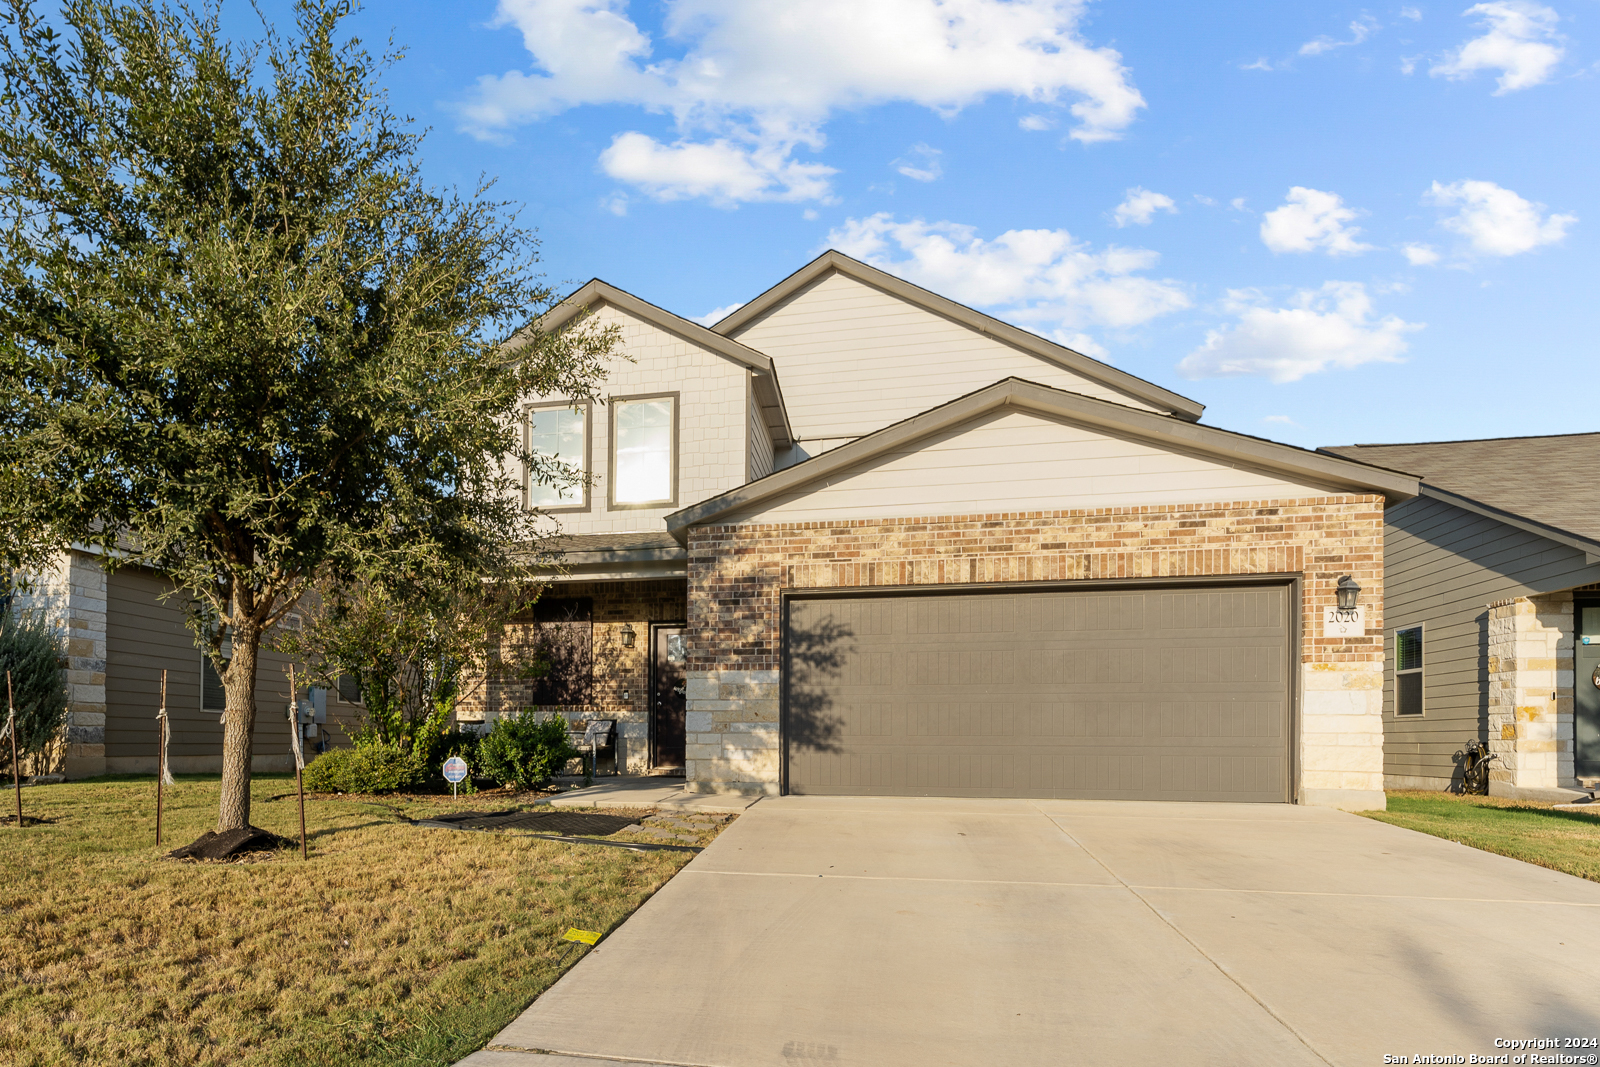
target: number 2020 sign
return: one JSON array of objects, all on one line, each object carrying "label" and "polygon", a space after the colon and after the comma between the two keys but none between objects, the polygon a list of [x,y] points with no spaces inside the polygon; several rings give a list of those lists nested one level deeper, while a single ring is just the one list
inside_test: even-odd
[{"label": "number 2020 sign", "polygon": [[1332,607],[1324,609],[1323,637],[1344,637],[1361,636],[1365,634],[1364,607],[1359,606],[1352,608],[1342,608]]}]

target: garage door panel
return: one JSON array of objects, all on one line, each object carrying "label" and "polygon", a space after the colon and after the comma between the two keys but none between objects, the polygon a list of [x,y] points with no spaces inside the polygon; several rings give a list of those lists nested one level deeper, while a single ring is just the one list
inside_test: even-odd
[{"label": "garage door panel", "polygon": [[785,759],[790,792],[849,794],[1186,799],[1284,801],[1288,783],[1288,594],[1279,588],[1018,593],[791,601],[786,639]]}]

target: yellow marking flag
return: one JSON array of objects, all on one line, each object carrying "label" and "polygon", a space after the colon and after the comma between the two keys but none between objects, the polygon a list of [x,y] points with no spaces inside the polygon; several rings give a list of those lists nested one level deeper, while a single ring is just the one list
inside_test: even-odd
[{"label": "yellow marking flag", "polygon": [[581,930],[576,928],[569,928],[563,936],[563,940],[584,943],[593,946],[602,935],[598,932]]}]

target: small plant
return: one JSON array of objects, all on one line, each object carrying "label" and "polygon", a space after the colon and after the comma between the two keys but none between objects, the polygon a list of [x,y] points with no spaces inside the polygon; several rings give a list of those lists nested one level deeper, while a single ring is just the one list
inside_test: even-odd
[{"label": "small plant", "polygon": [[312,792],[384,793],[415,788],[428,780],[427,768],[421,760],[397,746],[369,738],[361,738],[353,748],[334,749],[318,756],[307,765],[304,772],[305,789]]},{"label": "small plant", "polygon": [[497,719],[490,731],[478,744],[478,763],[483,774],[505,785],[527,790],[539,787],[580,753],[571,742],[566,720],[557,715],[537,720],[531,711]]},{"label": "small plant", "polygon": [[[22,759],[41,756],[58,739],[66,715],[68,698],[62,666],[66,653],[62,642],[43,619],[29,612],[17,614],[0,597],[0,701],[5,701],[5,672],[9,670],[17,722],[17,750]],[[0,745],[0,769],[10,771],[11,747],[8,741]],[[4,730],[7,712],[6,706],[0,702],[0,732]]]}]

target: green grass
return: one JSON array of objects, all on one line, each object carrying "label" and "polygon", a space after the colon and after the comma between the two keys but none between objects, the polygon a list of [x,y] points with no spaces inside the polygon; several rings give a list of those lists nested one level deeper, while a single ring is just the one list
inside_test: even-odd
[{"label": "green grass", "polygon": [[1462,796],[1438,792],[1389,791],[1387,811],[1361,813],[1367,817],[1584,878],[1600,881],[1600,815],[1555,810],[1548,804],[1494,797]]},{"label": "green grass", "polygon": [[[107,779],[26,789],[25,813],[54,821],[0,830],[0,1065],[24,1067],[71,1064],[410,1067],[451,1063],[481,1046],[588,950],[559,938],[569,926],[609,933],[692,857],[683,851],[639,853],[496,834],[416,828],[403,821],[449,810],[512,808],[517,799],[498,792],[466,797],[317,797],[306,802],[311,859],[302,863],[297,848],[232,863],[187,863],[161,856],[215,826],[218,779],[195,776],[167,789],[164,846],[154,847],[154,779]],[[256,776],[253,823],[291,838],[299,833],[291,776]]]}]

